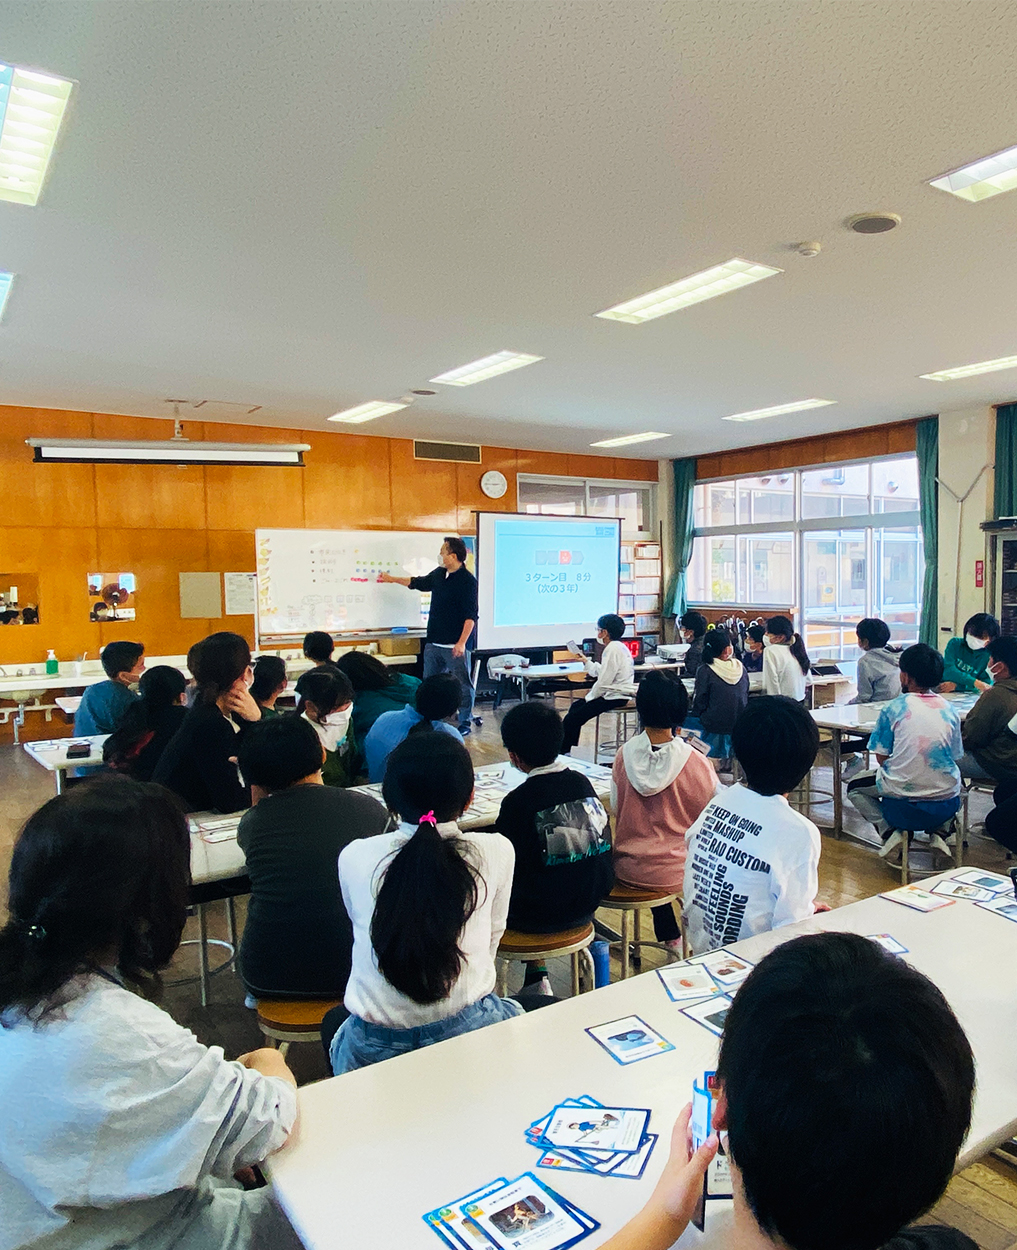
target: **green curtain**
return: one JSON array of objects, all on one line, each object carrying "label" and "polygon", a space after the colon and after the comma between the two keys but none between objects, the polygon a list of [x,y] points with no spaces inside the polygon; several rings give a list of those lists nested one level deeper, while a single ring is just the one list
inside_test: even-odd
[{"label": "green curtain", "polygon": [[674,491],[674,527],[672,535],[672,558],[674,571],[666,600],[666,614],[681,616],[687,610],[687,583],[686,572],[692,556],[693,536],[693,494],[696,477],[696,458],[672,460]]},{"label": "green curtain", "polygon": [[998,406],[996,413],[994,514],[996,518],[1017,516],[1017,403]]},{"label": "green curtain", "polygon": [[919,637],[920,641],[938,649],[938,456],[938,415],[918,421],[917,428],[916,447],[919,477],[920,511],[925,564]]}]

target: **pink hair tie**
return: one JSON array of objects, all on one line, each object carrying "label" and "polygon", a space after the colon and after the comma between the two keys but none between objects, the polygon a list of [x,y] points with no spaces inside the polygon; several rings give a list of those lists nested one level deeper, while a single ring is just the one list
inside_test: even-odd
[{"label": "pink hair tie", "polygon": [[437,823],[433,810],[421,816],[417,824],[430,823],[436,827]]}]

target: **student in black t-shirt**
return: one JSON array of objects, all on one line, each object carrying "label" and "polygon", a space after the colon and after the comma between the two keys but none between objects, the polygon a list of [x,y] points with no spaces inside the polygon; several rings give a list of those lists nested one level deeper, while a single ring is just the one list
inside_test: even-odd
[{"label": "student in black t-shirt", "polygon": [[[558,713],[545,703],[527,702],[510,709],[502,722],[501,734],[513,765],[528,776],[526,781],[503,798],[496,829],[512,842],[516,855],[507,927],[532,934],[556,932],[587,924],[614,882],[608,817],[588,778],[558,758],[563,739],[563,725]],[[536,984],[547,975],[543,966],[527,963],[526,985]]]},{"label": "student in black t-shirt", "polygon": [[302,717],[290,714],[274,717],[254,727],[240,746],[240,769],[251,787],[254,806],[241,818],[237,841],[245,854],[252,890],[238,961],[239,969],[247,990],[257,997],[342,998],[349,975],[353,935],[339,887],[337,863],[339,854],[350,841],[382,833],[389,820],[384,806],[369,796],[322,784],[323,747],[313,726]]},{"label": "student in black t-shirt", "polygon": [[459,681],[462,693],[458,727],[463,736],[471,732],[475,690],[472,683],[470,642],[478,617],[478,591],[476,577],[466,568],[467,548],[461,537],[449,536],[444,539],[440,549],[441,565],[425,576],[408,578],[394,576],[382,571],[378,581],[399,584],[415,590],[431,593],[431,598],[423,660],[423,675],[425,679],[438,673],[450,671]]}]

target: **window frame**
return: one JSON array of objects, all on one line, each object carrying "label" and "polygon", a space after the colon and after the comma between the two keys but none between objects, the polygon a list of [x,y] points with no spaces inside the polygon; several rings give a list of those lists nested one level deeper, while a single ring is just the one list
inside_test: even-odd
[{"label": "window frame", "polygon": [[644,528],[637,531],[622,531],[622,542],[658,541],[657,502],[657,492],[658,482],[651,480],[632,480],[601,477],[584,477],[556,474],[518,473],[516,480],[516,509],[520,512],[526,512],[526,506],[521,497],[521,485],[529,482],[573,488],[582,485],[584,494],[583,513],[574,515],[597,515],[589,512],[591,488],[607,488],[615,492],[642,490],[647,492],[648,504],[644,518]]}]

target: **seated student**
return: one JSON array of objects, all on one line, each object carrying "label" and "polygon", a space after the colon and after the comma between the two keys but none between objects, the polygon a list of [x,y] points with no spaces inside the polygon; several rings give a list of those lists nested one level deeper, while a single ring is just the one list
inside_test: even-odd
[{"label": "seated student", "polygon": [[305,718],[286,714],[253,727],[239,749],[240,771],[252,789],[252,808],[242,817],[237,835],[251,881],[251,895],[238,958],[238,969],[250,994],[264,998],[342,998],[349,974],[353,935],[338,887],[336,864],[341,850],[354,839],[380,835],[389,823],[384,807],[370,796],[323,785],[321,771],[325,753],[318,735]]},{"label": "seated student", "polygon": [[165,1250],[169,1247],[298,1247],[297,1239],[265,1190],[243,1191],[233,1174],[264,1159],[284,1145],[296,1119],[296,1082],[277,1050],[260,1049],[227,1063],[219,1046],[207,1047],[156,1005],[162,971],[177,949],[187,914],[190,877],[190,841],[185,820],[172,798],[156,786],[107,775],[54,798],[29,818],[15,845],[10,872],[10,919],[0,932],[0,1219],[3,1245]]},{"label": "seated student", "polygon": [[742,655],[742,663],[748,673],[762,672],[764,655],[764,644],[765,628],[760,625],[752,625],[745,630],[745,649]]},{"label": "seated student", "polygon": [[[1017,782],[1009,782],[999,786],[994,790],[993,797],[994,806],[985,817],[985,832],[1013,854],[1017,854]],[[1011,732],[1017,733],[1017,717],[1011,724]]]},{"label": "seated student", "polygon": [[[691,1106],[686,1106],[673,1133],[671,1155],[647,1204],[625,1227],[602,1243],[602,1250],[666,1250],[679,1240],[702,1194],[704,1174],[718,1147],[718,1133],[726,1130],[734,1199],[728,1245],[776,1250],[878,1250],[943,1195],[970,1124],[974,1086],[974,1058],[964,1031],[938,987],[920,972],[864,937],[845,932],[799,936],[766,955],[739,989],[726,1017],[716,1073],[721,1092],[713,1116],[714,1135],[690,1158],[688,1131]],[[920,1227],[912,1250],[926,1246]]]},{"label": "seated student", "polygon": [[303,642],[303,655],[317,667],[332,665],[332,658],[335,647],[335,642],[329,633],[322,631],[311,631],[306,633]]},{"label": "seated student", "polygon": [[[917,803],[931,814],[942,812],[943,824],[956,812],[961,781],[956,761],[963,755],[960,723],[955,709],[936,692],[943,675],[943,657],[928,644],[918,643],[906,649],[900,657],[899,668],[902,694],[881,710],[867,747],[877,755],[877,770],[858,776],[848,783],[848,798],[865,819],[873,823],[884,842],[879,853],[885,857],[904,840],[899,832],[889,833],[889,824],[881,812],[881,797]],[[944,841],[936,834],[929,843],[943,853],[950,853]]]},{"label": "seated student", "polygon": [[255,661],[253,667],[253,681],[250,688],[250,694],[261,710],[263,720],[281,715],[275,705],[278,697],[285,691],[287,684],[287,676],[285,662],[279,655],[261,655]]},{"label": "seated student", "polygon": [[181,725],[164,750],[153,772],[153,780],[180,795],[189,811],[235,812],[250,806],[249,792],[239,776],[237,761],[238,748],[248,727],[259,720],[262,712],[248,692],[252,677],[249,646],[242,636],[223,630],[204,639],[192,656],[196,688],[195,701]]},{"label": "seated student", "polygon": [[419,684],[415,694],[414,707],[407,704],[400,710],[383,713],[375,721],[366,738],[364,746],[369,782],[383,782],[388,756],[412,732],[421,731],[429,727],[463,743],[462,735],[452,722],[458,717],[461,698],[461,686],[453,674],[445,672],[432,675]]},{"label": "seated student", "polygon": [[330,1057],[336,1075],[522,1014],[520,1002],[496,996],[495,954],[506,925],[514,861],[512,845],[502,834],[461,832],[455,822],[473,799],[473,766],[465,746],[444,734],[425,731],[410,736],[391,753],[382,790],[388,808],[401,822],[393,832],[352,842],[339,855],[339,881],[354,933],[352,966],[344,1001],[349,1014],[331,1042]]},{"label": "seated student", "polygon": [[989,642],[987,672],[993,683],[984,689],[961,725],[964,754],[959,762],[961,774],[977,780],[992,780],[1004,783],[1017,782],[1017,739],[1008,724],[1017,714],[1017,637],[1001,635]]},{"label": "seated student", "polygon": [[899,667],[900,654],[889,648],[891,633],[889,626],[879,618],[863,618],[856,627],[856,636],[859,647],[863,653],[858,662],[856,680],[857,694],[848,702],[853,705],[874,702],[884,702],[897,698],[901,691]]},{"label": "seated student", "polygon": [[200,640],[189,648],[186,658],[186,667],[190,676],[185,691],[185,706],[189,708],[193,706],[197,696],[197,683],[194,676],[196,659],[202,640]]},{"label": "seated student", "polygon": [[635,694],[634,661],[630,650],[620,641],[627,627],[623,618],[615,614],[606,614],[597,620],[597,638],[604,648],[599,662],[594,662],[584,655],[578,657],[584,661],[587,674],[597,678],[583,700],[572,701],[564,719],[564,735],[562,752],[567,755],[578,743],[582,726],[603,712],[612,708],[624,706]]},{"label": "seated student", "polygon": [[123,717],[138,697],[128,688],[138,682],[144,670],[144,644],[117,640],[109,643],[103,648],[100,659],[108,679],[86,687],[75,715],[74,730],[75,736],[87,736],[110,734],[118,727]]},{"label": "seated student", "polygon": [[150,781],[159,758],[187,715],[184,699],[186,683],[184,676],[175,668],[165,665],[158,665],[142,673],[139,683],[139,696],[128,707],[119,725],[103,745],[103,758],[107,766],[140,781]]},{"label": "seated student", "polygon": [[699,612],[688,610],[680,617],[679,622],[683,640],[690,644],[683,660],[683,672],[686,677],[695,678],[702,660],[703,643],[708,627],[707,619]]},{"label": "seated student", "polygon": [[765,648],[763,663],[763,689],[765,695],[783,695],[803,704],[806,697],[806,678],[810,668],[810,661],[802,639],[787,616],[778,615],[768,619],[764,641]]},{"label": "seated student", "polygon": [[[650,672],[639,685],[635,699],[642,731],[623,745],[613,762],[611,792],[615,818],[614,861],[616,878],[624,885],[670,893],[683,891],[687,831],[717,791],[717,775],[704,755],[676,734],[685,719],[689,700],[683,682],[672,672]],[[680,931],[671,904],[652,909],[656,940],[675,952],[681,949]]]},{"label": "seated student", "polygon": [[353,691],[348,679],[331,665],[320,667],[302,675],[298,687],[299,696],[296,712],[312,725],[319,737],[326,756],[322,773],[324,785],[345,787],[357,784],[359,755],[351,722]]},{"label": "seated student", "polygon": [[[530,701],[511,708],[502,721],[501,736],[513,766],[528,776],[525,782],[504,796],[495,827],[510,841],[516,853],[507,927],[531,935],[558,932],[588,924],[614,883],[608,816],[589,779],[558,758],[563,736],[561,717],[549,704]],[[540,983],[546,975],[544,966],[528,962],[525,984]]]},{"label": "seated student", "polygon": [[[377,719],[382,715],[391,711],[397,711],[414,702],[421,683],[419,679],[407,673],[391,670],[372,655],[356,650],[344,652],[336,662],[336,667],[346,675],[354,691],[352,718],[356,739],[362,750],[367,736]],[[361,771],[367,771],[362,762]]]},{"label": "seated student", "polygon": [[965,622],[962,637],[954,637],[948,641],[944,654],[944,679],[939,687],[940,693],[981,691],[989,686],[988,664],[989,660],[988,644],[1000,635],[999,623],[990,613],[975,613]]},{"label": "seated student", "polygon": [[749,680],[741,661],[735,658],[733,645],[728,631],[717,628],[708,630],[703,640],[702,661],[697,670],[691,714],[710,749],[709,754],[717,767],[731,757],[731,733],[735,722],[748,702]]},{"label": "seated student", "polygon": [[810,715],[798,702],[782,697],[760,696],[752,699],[734,726],[731,744],[746,781],[724,789],[709,803],[687,833],[688,848],[684,882],[684,911],[689,941],[695,954],[711,951],[753,935],[791,924],[827,907],[815,904],[821,841],[815,823],[789,806],[786,798],[812,768],[819,746],[818,728]]}]

